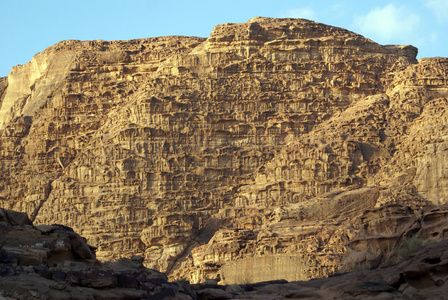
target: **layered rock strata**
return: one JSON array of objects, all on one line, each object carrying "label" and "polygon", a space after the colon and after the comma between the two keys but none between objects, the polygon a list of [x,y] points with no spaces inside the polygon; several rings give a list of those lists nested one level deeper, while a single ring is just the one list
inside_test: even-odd
[{"label": "layered rock strata", "polygon": [[448,98],[448,58],[416,59],[417,49],[411,46],[383,46],[347,30],[300,19],[254,18],[243,24],[225,24],[216,26],[208,39],[192,37],[164,37],[127,41],[63,41],[36,55],[30,63],[12,68],[7,84],[1,81],[0,136],[0,206],[26,212],[36,224],[57,223],[72,227],[97,248],[97,258],[106,259],[143,255],[146,266],[165,272],[173,278],[186,278],[196,283],[212,278],[228,283],[277,279],[302,280],[331,274],[340,267],[340,262],[347,249],[361,251],[356,242],[368,213],[397,205],[414,212],[446,203],[445,172],[446,102]]},{"label": "layered rock strata", "polygon": [[102,263],[95,259],[95,249],[88,245],[84,238],[75,233],[72,228],[60,225],[44,225],[34,226],[26,214],[8,210],[0,209],[0,299],[137,299],[197,299],[196,294],[191,287],[177,283],[168,283],[166,275],[157,271],[144,268],[142,264],[143,258],[139,256],[128,259],[122,258],[115,262],[108,262]]},{"label": "layered rock strata", "polygon": [[[1,234],[0,249],[0,298],[8,300],[17,299],[141,299],[166,300],[173,299],[196,300],[227,299],[389,299],[444,299],[447,291],[447,276],[448,242],[444,241],[405,252],[408,256],[405,261],[388,261],[387,265],[383,264],[373,270],[364,270],[356,272],[337,273],[330,277],[304,281],[294,281],[278,280],[244,284],[218,285],[215,280],[207,280],[200,284],[190,284],[185,280],[169,282],[164,274],[142,267],[143,258],[138,256],[131,259],[122,258],[115,262],[106,262],[102,263],[95,259],[94,249],[85,243],[85,239],[74,233],[71,228],[60,225],[44,225],[34,226],[26,214],[13,211],[0,209],[0,230]],[[442,211],[428,213],[423,219],[436,221],[443,215]],[[368,224],[377,230],[381,228],[380,223],[372,226],[372,214],[378,213],[377,209],[364,218]],[[382,211],[389,211],[389,215],[401,215],[396,205]],[[407,222],[402,218],[394,218],[403,224]]]}]

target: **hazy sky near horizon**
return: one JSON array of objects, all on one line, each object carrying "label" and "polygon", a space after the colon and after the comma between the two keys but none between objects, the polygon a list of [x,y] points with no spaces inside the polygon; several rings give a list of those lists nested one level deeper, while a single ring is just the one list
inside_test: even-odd
[{"label": "hazy sky near horizon", "polygon": [[281,18],[289,17],[310,19],[325,24],[346,28],[381,44],[410,44],[416,46],[419,50],[418,58],[439,56],[448,57],[448,0],[378,0],[374,1],[348,0],[333,1],[323,0],[305,1],[295,0],[216,0],[212,1],[198,0],[107,0],[80,0],[76,1],[46,0],[0,0],[0,77],[7,76],[12,66],[28,63],[35,54],[60,41],[69,39],[82,40],[123,40],[171,35],[179,35],[208,37],[214,26],[218,24],[247,22],[251,17],[260,16]]}]

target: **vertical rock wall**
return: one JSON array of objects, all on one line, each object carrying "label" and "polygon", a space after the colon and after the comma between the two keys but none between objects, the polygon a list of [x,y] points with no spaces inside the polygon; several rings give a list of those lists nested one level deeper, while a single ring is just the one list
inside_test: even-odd
[{"label": "vertical rock wall", "polygon": [[257,275],[246,280],[264,280],[275,275],[269,268],[286,268],[288,259],[304,262],[286,270],[291,279],[304,279],[331,274],[338,268],[347,243],[362,226],[363,211],[388,203],[427,205],[446,203],[443,187],[444,169],[445,104],[448,89],[447,60],[441,58],[416,61],[417,49],[411,46],[382,46],[347,30],[300,19],[255,18],[244,24],[225,24],[216,26],[208,39],[189,37],[165,37],[126,41],[63,41],[40,53],[27,65],[15,67],[8,78],[8,86],[2,94],[0,113],[0,206],[27,212],[36,223],[60,223],[72,227],[97,247],[97,258],[110,259],[138,254],[144,255],[146,266],[166,272],[174,278],[186,277],[195,282],[215,277],[229,283],[242,279],[236,265],[244,264],[249,269],[262,260],[266,268],[251,272]]}]

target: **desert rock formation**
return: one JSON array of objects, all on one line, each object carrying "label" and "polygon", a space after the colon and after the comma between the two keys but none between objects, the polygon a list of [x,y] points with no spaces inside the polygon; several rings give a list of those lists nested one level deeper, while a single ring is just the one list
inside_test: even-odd
[{"label": "desert rock formation", "polygon": [[[420,251],[408,252],[406,261],[396,262],[389,260],[387,264],[373,270],[363,270],[356,272],[337,273],[327,278],[314,279],[310,281],[293,281],[279,280],[245,284],[218,285],[215,280],[207,280],[200,284],[190,284],[185,280],[168,282],[165,274],[142,267],[143,258],[139,256],[128,259],[122,258],[115,262],[106,262],[102,263],[95,259],[95,249],[86,244],[85,239],[73,232],[71,228],[60,225],[42,225],[34,226],[26,214],[13,211],[0,209],[0,232],[2,233],[0,243],[0,298],[5,300],[22,299],[44,300],[61,299],[142,299],[161,300],[182,299],[186,300],[251,299],[326,299],[330,300],[343,299],[446,299],[447,283],[448,244],[447,240],[424,247]],[[436,220],[432,214],[431,219]]]},{"label": "desert rock formation", "polygon": [[0,299],[143,299],[167,299],[169,295],[176,299],[180,299],[184,296],[195,295],[191,288],[185,287],[179,284],[168,284],[166,274],[144,268],[142,264],[143,258],[139,256],[128,259],[123,258],[115,262],[100,263],[95,257],[95,249],[88,245],[84,238],[75,233],[71,228],[60,225],[47,225],[43,224],[35,227],[26,214],[9,210],[0,209],[0,230],[1,234],[0,245]]},{"label": "desert rock formation", "polygon": [[35,224],[61,224],[72,227],[97,248],[96,257],[105,260],[142,255],[146,266],[165,272],[172,278],[186,278],[193,282],[215,279],[227,284],[279,279],[302,280],[330,275],[338,270],[345,253],[365,254],[351,256],[374,265],[382,263],[405,238],[415,235],[434,240],[445,238],[445,216],[443,205],[448,202],[445,150],[447,145],[448,58],[416,59],[417,49],[411,46],[383,46],[350,31],[301,19],[254,18],[243,24],[225,24],[216,26],[208,39],[192,37],[163,37],[126,41],[63,41],[36,55],[30,63],[13,68],[6,80],[0,79],[0,207],[28,213]]}]

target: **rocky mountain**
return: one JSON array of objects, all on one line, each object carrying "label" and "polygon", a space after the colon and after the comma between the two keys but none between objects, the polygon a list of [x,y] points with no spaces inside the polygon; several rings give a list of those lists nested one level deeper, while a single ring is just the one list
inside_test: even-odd
[{"label": "rocky mountain", "polygon": [[63,41],[39,53],[27,64],[13,68],[7,78],[0,79],[0,207],[27,213],[35,224],[61,224],[71,227],[97,249],[96,256],[100,261],[142,255],[145,266],[164,272],[172,279],[186,278],[194,283],[214,278],[222,284],[245,283],[277,279],[300,280],[328,276],[351,262],[376,267],[397,256],[400,248],[413,238],[435,241],[446,239],[448,190],[447,138],[448,134],[448,58],[426,58],[416,61],[417,49],[412,46],[383,46],[350,31],[302,19],[273,19],[256,17],[243,24],[225,24],[216,26],[208,39],[176,36],[126,41]]}]

